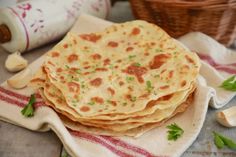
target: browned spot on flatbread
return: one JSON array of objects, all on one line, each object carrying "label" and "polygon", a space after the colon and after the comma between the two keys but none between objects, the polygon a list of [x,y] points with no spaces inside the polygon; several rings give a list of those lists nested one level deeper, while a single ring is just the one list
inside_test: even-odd
[{"label": "browned spot on flatbread", "polygon": [[168,78],[171,79],[173,77],[174,73],[174,71],[172,69],[170,72],[169,70]]},{"label": "browned spot on flatbread", "polygon": [[70,92],[74,92],[79,93],[80,89],[80,85],[78,83],[72,82],[68,82],[67,84]]},{"label": "browned spot on flatbread", "polygon": [[104,102],[103,98],[99,97],[92,97],[91,100],[97,103],[101,104],[105,103]]},{"label": "browned spot on flatbread", "polygon": [[159,54],[155,56],[154,57],[153,59],[149,64],[150,69],[157,69],[163,65],[165,62],[166,64],[166,62],[171,56],[168,54]]},{"label": "browned spot on flatbread", "polygon": [[50,56],[54,57],[52,58],[59,57],[60,54],[57,52],[52,52],[52,55]]},{"label": "browned spot on flatbread", "polygon": [[80,109],[80,111],[85,112],[87,112],[91,109],[87,106],[82,106]]},{"label": "browned spot on flatbread", "polygon": [[161,86],[160,89],[164,89],[162,90],[169,88],[169,85],[163,85],[165,86]]},{"label": "browned spot on flatbread", "polygon": [[109,94],[114,95],[115,94],[115,90],[110,87],[107,88],[107,90],[111,93]]},{"label": "browned spot on flatbread", "polygon": [[127,47],[126,50],[128,52],[133,50],[135,48],[131,47]]},{"label": "browned spot on flatbread", "polygon": [[187,84],[186,80],[183,80],[181,83],[181,87],[183,87]]},{"label": "browned spot on flatbread", "polygon": [[67,59],[68,62],[71,63],[78,60],[79,56],[78,58],[78,55],[74,54],[72,54],[68,56]]},{"label": "browned spot on flatbread", "polygon": [[64,44],[63,46],[65,49],[68,48],[68,44]]},{"label": "browned spot on flatbread", "polygon": [[118,43],[113,41],[109,41],[111,42],[108,42],[107,46],[111,47],[115,48],[113,47],[118,47]]},{"label": "browned spot on flatbread", "polygon": [[117,106],[117,105],[116,101],[109,101],[109,103],[113,106]]},{"label": "browned spot on flatbread", "polygon": [[105,66],[110,64],[110,60],[111,59],[107,58],[103,61],[103,65]]},{"label": "browned spot on flatbread", "polygon": [[106,68],[96,68],[95,71],[108,71],[108,69]]},{"label": "browned spot on flatbread", "polygon": [[48,61],[48,65],[49,64],[53,66],[55,66],[55,64],[54,64],[50,61]]},{"label": "browned spot on flatbread", "polygon": [[91,56],[94,60],[98,60],[102,58],[101,55],[96,53],[96,54],[91,55]]},{"label": "browned spot on flatbread", "polygon": [[185,55],[186,60],[190,63],[195,64],[194,60],[187,55]]},{"label": "browned spot on flatbread", "polygon": [[101,35],[97,35],[93,33],[89,34],[84,34],[80,35],[81,38],[88,41],[96,43],[94,42],[97,42],[101,37]]},{"label": "browned spot on flatbread", "polygon": [[124,85],[124,82],[123,81],[119,81],[119,85],[122,86]]},{"label": "browned spot on flatbread", "polygon": [[144,80],[142,76],[143,75],[147,73],[147,69],[145,67],[137,66],[136,66],[132,64],[133,65],[128,66],[125,70],[122,71],[128,74],[133,75],[138,79],[139,83],[143,83],[144,81]]},{"label": "browned spot on flatbread", "polygon": [[102,79],[100,78],[96,78],[90,81],[90,83],[91,85],[97,87],[101,85],[102,83]]},{"label": "browned spot on flatbread", "polygon": [[141,33],[139,32],[141,32],[139,28],[136,27],[132,29],[131,35],[137,35]]}]

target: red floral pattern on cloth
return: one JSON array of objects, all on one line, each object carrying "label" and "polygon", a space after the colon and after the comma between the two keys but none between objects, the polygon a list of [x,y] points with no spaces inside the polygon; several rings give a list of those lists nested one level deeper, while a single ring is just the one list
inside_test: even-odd
[{"label": "red floral pattern on cloth", "polygon": [[[93,15],[105,18],[108,14],[109,10],[109,0],[93,0],[89,1],[81,0],[69,0],[65,2],[61,2],[60,0],[51,0],[45,1],[41,1],[30,1],[19,3],[18,5],[10,7],[9,8],[16,16],[20,21],[24,29],[25,34],[26,38],[25,47],[22,51],[26,51],[57,39],[66,33],[70,28],[73,24],[80,13],[82,11],[86,13],[92,13]],[[58,9],[57,11],[51,12],[50,7],[57,7]],[[44,6],[47,1],[48,6],[46,7]],[[57,20],[53,21],[54,15]],[[60,16],[60,21],[59,18],[55,16]],[[56,30],[55,27],[59,27]],[[60,25],[60,27],[57,26]]]}]

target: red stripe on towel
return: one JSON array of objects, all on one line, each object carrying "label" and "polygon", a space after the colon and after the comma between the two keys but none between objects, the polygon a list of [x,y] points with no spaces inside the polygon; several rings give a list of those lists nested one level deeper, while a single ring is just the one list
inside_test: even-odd
[{"label": "red stripe on towel", "polygon": [[203,60],[210,64],[211,66],[220,71],[222,71],[226,72],[230,74],[236,74],[236,69],[230,68],[230,66],[236,66],[236,63],[226,64],[220,64],[214,61],[213,58],[210,58],[212,57],[204,54],[197,53],[201,60]]},{"label": "red stripe on towel", "polygon": [[24,107],[25,105],[25,103],[23,103],[17,100],[15,100],[1,94],[0,95],[0,100],[4,101],[10,104],[16,105],[20,107]]},{"label": "red stripe on towel", "polygon": [[[10,104],[15,105],[22,108],[26,106],[24,105],[27,105],[27,103],[20,101],[24,99],[17,98],[21,100],[14,99],[4,95],[0,93],[0,100],[1,100]],[[41,106],[44,106],[45,105],[43,101],[38,102],[34,103],[34,107],[37,108]]]},{"label": "red stripe on towel", "polygon": [[121,157],[133,157],[135,156],[126,153],[120,150],[119,150],[113,146],[109,144],[97,137],[93,135],[87,133],[83,133],[78,131],[74,131],[70,129],[68,129],[72,135],[88,140],[92,142],[94,142],[100,144],[108,149],[112,152]]},{"label": "red stripe on towel", "polygon": [[[0,92],[1,92],[10,96],[20,99],[25,101],[29,101],[30,97],[28,96],[23,95],[15,92],[2,87],[1,85],[0,88]],[[40,98],[42,97],[38,94],[35,94],[36,98]]]},{"label": "red stripe on towel", "polygon": [[115,145],[120,146],[126,149],[128,149],[140,154],[145,156],[146,157],[154,157],[154,155],[153,155],[144,149],[133,145],[125,142],[119,139],[107,136],[99,136],[106,140],[114,144]]}]

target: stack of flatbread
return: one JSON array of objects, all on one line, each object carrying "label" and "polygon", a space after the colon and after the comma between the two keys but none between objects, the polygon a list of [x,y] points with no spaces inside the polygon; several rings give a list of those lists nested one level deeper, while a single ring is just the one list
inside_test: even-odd
[{"label": "stack of flatbread", "polygon": [[161,125],[166,121],[178,113],[185,111],[187,107],[191,104],[195,87],[196,78],[199,72],[200,62],[196,54],[190,52],[156,25],[137,20],[120,24],[115,24],[109,27],[102,32],[87,34],[76,34],[68,33],[64,39],[51,50],[47,54],[45,61],[40,70],[32,80],[31,83],[38,88],[45,102],[57,112],[66,126],[71,129],[103,135],[123,136],[123,135],[136,137],[153,128]]}]

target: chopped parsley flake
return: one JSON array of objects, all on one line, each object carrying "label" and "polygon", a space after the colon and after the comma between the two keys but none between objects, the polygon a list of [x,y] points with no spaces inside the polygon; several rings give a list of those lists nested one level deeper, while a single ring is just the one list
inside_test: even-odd
[{"label": "chopped parsley flake", "polygon": [[77,103],[77,100],[72,100],[72,103]]},{"label": "chopped parsley flake", "polygon": [[81,88],[85,88],[85,85],[83,80],[81,83]]},{"label": "chopped parsley flake", "polygon": [[67,69],[71,68],[67,65],[65,65],[65,68]]},{"label": "chopped parsley flake", "polygon": [[79,78],[73,78],[74,81],[79,81]]},{"label": "chopped parsley flake", "polygon": [[129,55],[129,57],[128,57],[130,60],[134,58],[135,57],[137,56],[135,55]]},{"label": "chopped parsley flake", "polygon": [[133,98],[132,96],[130,100],[133,102],[135,102],[137,98],[134,96]]},{"label": "chopped parsley flake", "polygon": [[128,83],[134,80],[134,77],[126,77],[126,80]]},{"label": "chopped parsley flake", "polygon": [[183,135],[184,131],[184,130],[175,123],[171,124],[166,127],[169,129],[168,132],[168,140],[172,140],[175,141],[180,137]]},{"label": "chopped parsley flake", "polygon": [[148,92],[152,92],[150,91],[154,88],[152,86],[151,81],[146,81],[146,88]]},{"label": "chopped parsley flake", "polygon": [[32,117],[34,114],[34,104],[36,100],[35,96],[36,95],[32,94],[29,101],[27,105],[25,105],[25,106],[21,111],[22,115],[24,115],[26,117]]},{"label": "chopped parsley flake", "polygon": [[127,102],[125,102],[121,105],[126,106],[127,104]]},{"label": "chopped parsley flake", "polygon": [[75,78],[73,76],[69,74],[67,79],[69,82],[73,82],[71,81]]},{"label": "chopped parsley flake", "polygon": [[92,101],[92,102],[87,103],[90,105],[94,105],[96,103]]},{"label": "chopped parsley flake", "polygon": [[154,95],[157,95],[157,93],[158,92],[154,91]]},{"label": "chopped parsley flake", "polygon": [[110,64],[109,69],[113,69],[114,67],[114,65],[112,64]]},{"label": "chopped parsley flake", "polygon": [[161,76],[157,74],[158,75],[154,75],[155,78],[157,78]]},{"label": "chopped parsley flake", "polygon": [[77,74],[81,74],[81,72],[78,68],[76,71]]},{"label": "chopped parsley flake", "polygon": [[162,50],[160,49],[155,49],[155,52],[162,52]]},{"label": "chopped parsley flake", "polygon": [[139,63],[134,63],[134,66],[140,67],[142,65]]}]

